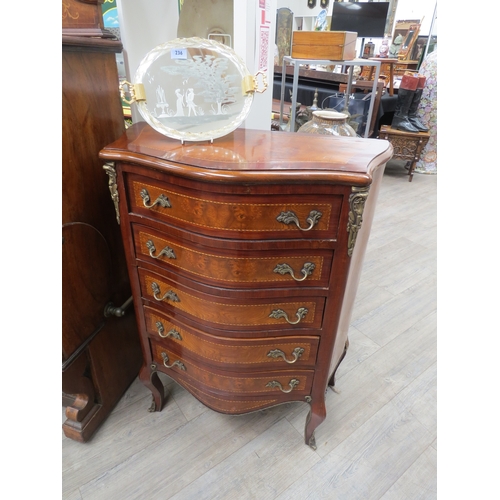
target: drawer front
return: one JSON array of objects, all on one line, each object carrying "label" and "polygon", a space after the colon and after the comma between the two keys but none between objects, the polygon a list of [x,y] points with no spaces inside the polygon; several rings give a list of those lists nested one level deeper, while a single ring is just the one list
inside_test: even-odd
[{"label": "drawer front", "polygon": [[222,298],[196,291],[174,283],[152,272],[139,268],[139,274],[142,296],[146,299],[169,308],[173,311],[183,313],[201,324],[224,329],[259,329],[264,327],[268,330],[280,330],[292,328],[304,328],[321,329],[325,297],[309,297],[299,298],[295,297],[290,300],[264,299],[260,300],[238,299],[235,292],[231,298]]},{"label": "drawer front", "polygon": [[167,315],[145,306],[146,329],[149,336],[160,344],[166,347],[175,345],[175,350],[181,354],[198,359],[202,362],[225,368],[239,368],[287,369],[292,365],[296,367],[311,367],[315,365],[319,337],[309,336],[286,336],[275,338],[232,339],[223,338],[207,334],[191,327],[186,326],[176,319],[172,320]]},{"label": "drawer front", "polygon": [[134,244],[137,258],[159,264],[166,264],[179,273],[209,284],[233,288],[254,288],[257,282],[269,287],[288,287],[298,285],[302,287],[313,286],[328,287],[333,252],[328,250],[318,251],[301,251],[299,256],[283,250],[265,253],[253,251],[233,251],[231,255],[224,255],[224,246],[222,242],[220,250],[207,248],[181,243],[171,238],[162,237],[160,233],[143,226],[134,225]]},{"label": "drawer front", "polygon": [[169,223],[177,227],[183,225],[190,230],[201,233],[241,239],[254,239],[258,234],[263,238],[301,238],[305,235],[309,238],[336,238],[338,230],[343,196],[339,195],[300,195],[296,196],[276,195],[257,195],[253,196],[223,195],[207,192],[200,193],[188,191],[177,191],[175,187],[152,179],[135,176],[131,176],[126,179],[131,212]]},{"label": "drawer front", "polygon": [[160,370],[168,374],[175,373],[176,379],[190,381],[198,387],[202,387],[211,392],[219,394],[229,394],[253,396],[268,395],[283,395],[292,393],[295,397],[310,394],[314,374],[313,370],[292,369],[288,370],[251,373],[227,371],[217,371],[208,367],[202,367],[186,357],[181,357],[174,352],[161,345],[152,342],[153,358]]},{"label": "drawer front", "polygon": [[225,396],[219,394],[215,395],[198,387],[196,383],[187,378],[177,379],[177,382],[186,389],[205,405],[218,412],[237,415],[259,410],[269,407],[288,401],[295,400],[303,400],[303,396],[293,397],[295,395],[289,394],[284,395],[270,394],[265,396],[255,397],[236,397],[232,394]]}]

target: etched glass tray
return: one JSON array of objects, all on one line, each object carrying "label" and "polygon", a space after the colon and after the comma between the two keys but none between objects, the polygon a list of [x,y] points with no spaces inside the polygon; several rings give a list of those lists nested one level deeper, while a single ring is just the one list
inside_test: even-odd
[{"label": "etched glass tray", "polygon": [[244,86],[249,74],[244,62],[230,47],[213,40],[191,37],[193,38],[178,38],[160,45],[149,52],[141,62],[136,72],[133,84],[135,89],[140,88],[141,98],[135,97],[140,114],[146,122],[159,132],[169,137],[183,141],[196,141],[211,140],[226,135],[236,129],[246,118],[250,110],[253,99],[253,91],[245,93]]}]

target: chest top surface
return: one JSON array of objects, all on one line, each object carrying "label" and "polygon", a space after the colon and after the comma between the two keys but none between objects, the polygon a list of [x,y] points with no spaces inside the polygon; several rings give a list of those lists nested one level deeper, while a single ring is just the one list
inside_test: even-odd
[{"label": "chest top surface", "polygon": [[388,140],[336,137],[308,134],[238,129],[226,136],[210,142],[182,143],[162,135],[141,121],[129,128],[122,137],[102,150],[100,156],[103,160],[126,161],[154,167],[174,174],[182,172],[185,176],[206,180],[231,183],[238,182],[271,182],[275,180],[297,182],[306,176],[308,181],[317,181],[364,186],[371,184],[373,172],[392,157],[392,147]]}]

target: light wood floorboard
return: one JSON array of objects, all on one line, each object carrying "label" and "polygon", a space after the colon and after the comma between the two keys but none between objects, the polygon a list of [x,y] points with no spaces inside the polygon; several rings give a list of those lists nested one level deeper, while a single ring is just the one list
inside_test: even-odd
[{"label": "light wood floorboard", "polygon": [[337,373],[337,392],[329,389],[326,397],[327,419],[315,430],[318,449],[314,451],[304,444],[303,433],[308,407],[305,403],[290,403],[242,416],[226,416],[209,410],[181,387],[162,374],[169,397],[162,412],[147,412],[151,399],[149,391],[136,379],[90,442],[81,444],[62,436],[62,499],[67,500],[167,500],[255,500],[331,499],[340,500],[429,500],[437,498],[437,470],[436,227],[437,176],[415,174],[410,184],[401,162],[389,162],[385,172],[349,332],[350,348]]}]

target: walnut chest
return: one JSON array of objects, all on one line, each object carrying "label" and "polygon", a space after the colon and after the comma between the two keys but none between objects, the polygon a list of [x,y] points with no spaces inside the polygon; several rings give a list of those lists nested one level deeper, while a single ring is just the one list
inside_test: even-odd
[{"label": "walnut chest", "polygon": [[149,125],[139,123],[129,128],[123,137],[99,152],[106,171],[126,252],[144,358],[140,379],[153,393],[152,411],[163,409],[163,388],[157,372],[164,372],[211,409],[228,414],[240,414],[291,401],[307,402],[311,407],[305,430],[305,442],[315,448],[314,430],[326,417],[325,390],[334,384],[334,374],[347,348],[347,332],[378,191],[386,163],[393,153],[388,141],[238,129],[212,143],[181,143],[158,134]]}]

